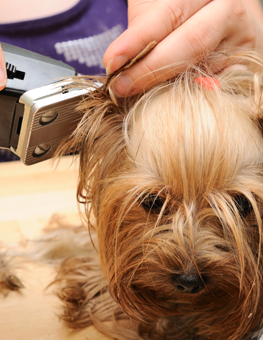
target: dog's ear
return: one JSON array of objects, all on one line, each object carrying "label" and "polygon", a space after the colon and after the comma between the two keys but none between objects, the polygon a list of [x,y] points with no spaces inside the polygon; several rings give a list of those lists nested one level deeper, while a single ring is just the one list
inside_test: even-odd
[{"label": "dog's ear", "polygon": [[60,156],[78,151],[84,148],[88,152],[98,138],[106,137],[106,130],[110,129],[114,129],[114,119],[116,124],[120,124],[120,118],[123,119],[126,109],[126,103],[125,99],[119,102],[111,90],[111,86],[125,71],[136,63],[152,50],[157,44],[154,40],[140,53],[134,58],[126,63],[123,67],[111,74],[105,77],[101,76],[94,77],[86,76],[79,76],[74,78],[74,82],[72,86],[76,88],[90,88],[89,92],[78,105],[76,109],[83,116],[77,127],[70,137],[63,141],[59,146],[54,157]]}]

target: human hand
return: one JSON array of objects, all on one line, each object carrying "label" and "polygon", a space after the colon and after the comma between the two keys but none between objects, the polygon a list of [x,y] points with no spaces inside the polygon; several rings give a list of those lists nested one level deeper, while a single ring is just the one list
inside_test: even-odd
[{"label": "human hand", "polygon": [[155,40],[158,44],[154,49],[135,65],[125,72],[114,84],[114,91],[121,96],[128,94],[132,95],[150,87],[157,83],[168,79],[185,70],[189,64],[199,62],[213,51],[221,52],[228,51],[233,51],[237,48],[243,48],[248,49],[252,48],[263,49],[263,15],[259,4],[257,0],[170,0],[128,0],[128,29],[111,44],[104,55],[104,65],[108,73],[112,73],[121,67],[129,60],[133,58],[151,42]]},{"label": "human hand", "polygon": [[2,49],[1,44],[0,46],[0,90],[3,90],[6,85],[7,80],[7,76],[5,64],[5,60]]}]

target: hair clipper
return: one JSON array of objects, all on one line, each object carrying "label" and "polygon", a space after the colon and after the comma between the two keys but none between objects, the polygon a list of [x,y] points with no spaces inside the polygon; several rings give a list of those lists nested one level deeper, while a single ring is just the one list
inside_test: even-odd
[{"label": "hair clipper", "polygon": [[[5,58],[8,78],[6,88],[0,92],[0,148],[8,148],[14,153],[19,156],[24,164],[29,165],[37,163],[52,157],[59,143],[74,131],[81,118],[80,113],[75,110],[82,97],[88,93],[89,89],[70,88],[66,87],[71,83],[71,78],[77,75],[76,70],[70,66],[66,64],[27,50],[3,43],[1,43]],[[61,81],[62,78],[68,78],[64,81]]]}]

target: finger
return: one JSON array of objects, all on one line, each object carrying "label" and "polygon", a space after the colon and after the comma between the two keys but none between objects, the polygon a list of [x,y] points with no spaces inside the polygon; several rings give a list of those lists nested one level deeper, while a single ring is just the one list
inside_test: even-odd
[{"label": "finger", "polygon": [[[227,48],[232,45],[240,46],[240,43],[233,33],[238,29],[242,31],[242,29],[247,30],[246,21],[241,19],[234,21],[229,24],[231,16],[231,11],[233,10],[227,1],[213,1],[199,11],[181,26],[162,41],[149,54],[130,69],[125,72],[125,75],[117,80],[114,85],[114,91],[121,96],[135,94],[154,85],[159,82],[166,80],[185,70],[191,62],[196,63],[200,61],[214,50],[219,47],[221,42],[225,42],[223,48]],[[245,40],[241,34],[241,39]],[[171,64],[171,68],[166,66]]]},{"label": "finger", "polygon": [[141,15],[144,11],[148,9],[148,7],[156,1],[157,0],[128,0],[128,27],[132,24],[135,19]]},{"label": "finger", "polygon": [[155,41],[158,43],[180,26],[205,5],[212,0],[197,0],[193,1],[177,0],[156,0],[131,24],[129,28],[110,45],[105,54],[103,62],[108,74],[112,73],[121,67],[129,60],[133,58],[143,50],[150,42]]},{"label": "finger", "polygon": [[4,88],[6,85],[7,81],[7,77],[5,64],[5,60],[2,49],[1,44],[0,47],[0,90],[4,89]]},{"label": "finger", "polygon": [[217,47],[215,50],[217,52],[227,52],[227,54],[233,54],[239,51],[255,48],[256,41],[255,20],[253,16],[248,12],[245,6],[241,6],[237,12],[235,18],[229,21],[229,25],[226,30],[225,37]]}]

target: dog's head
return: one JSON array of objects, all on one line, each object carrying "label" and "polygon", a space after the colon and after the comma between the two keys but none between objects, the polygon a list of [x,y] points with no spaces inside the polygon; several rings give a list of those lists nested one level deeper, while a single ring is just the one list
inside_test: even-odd
[{"label": "dog's head", "polygon": [[[261,100],[263,64],[257,57],[245,56],[244,61],[251,60],[245,71],[228,70],[215,76],[220,85],[207,88],[195,80],[198,76],[212,76],[196,68],[187,71],[172,81],[156,87],[129,104],[128,110],[121,109],[110,99],[110,95],[99,88],[95,91],[93,100],[88,99],[82,103],[80,109],[87,111],[78,129],[66,146],[81,143],[79,195],[87,205],[87,214],[92,210],[96,218],[101,264],[113,297],[131,317],[141,322],[140,335],[155,339],[240,339],[249,336],[260,328],[263,317],[263,256],[262,244],[263,184],[263,141],[261,129]],[[97,95],[104,98],[99,107],[96,101]],[[235,61],[241,62],[240,55]]]}]

